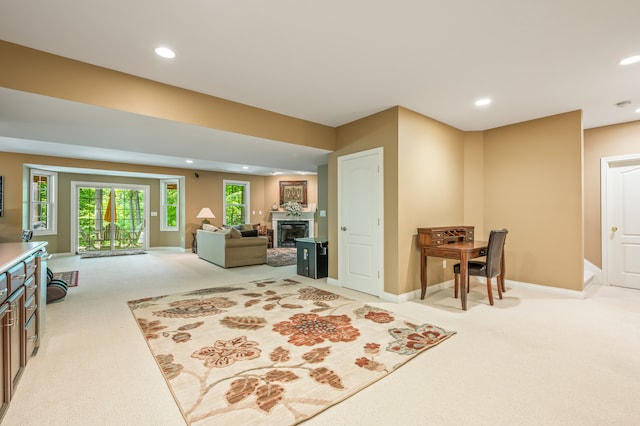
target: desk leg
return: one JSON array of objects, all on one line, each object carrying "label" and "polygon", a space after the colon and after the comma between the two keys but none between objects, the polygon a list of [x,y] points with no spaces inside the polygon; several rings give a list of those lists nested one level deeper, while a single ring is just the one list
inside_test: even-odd
[{"label": "desk leg", "polygon": [[462,310],[466,310],[467,308],[466,304],[467,298],[467,292],[468,278],[469,280],[468,273],[468,255],[465,251],[460,254],[460,295]]},{"label": "desk leg", "polygon": [[426,256],[424,253],[423,249],[420,249],[420,268],[421,290],[421,300],[424,300],[426,293],[426,285],[427,280],[426,271]]}]

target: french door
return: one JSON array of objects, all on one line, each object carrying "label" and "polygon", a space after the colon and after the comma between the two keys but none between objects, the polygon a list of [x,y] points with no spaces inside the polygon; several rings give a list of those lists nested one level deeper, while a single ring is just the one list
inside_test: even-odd
[{"label": "french door", "polygon": [[148,245],[145,229],[148,194],[148,187],[144,186],[98,184],[74,182],[75,190],[71,192],[75,195],[73,202],[75,214],[74,227],[75,252],[79,254],[94,251],[112,251],[136,249],[146,249]]}]

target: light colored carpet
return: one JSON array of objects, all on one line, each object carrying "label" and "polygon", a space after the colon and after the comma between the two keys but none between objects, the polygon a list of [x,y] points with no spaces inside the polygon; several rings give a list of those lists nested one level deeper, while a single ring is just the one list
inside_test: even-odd
[{"label": "light colored carpet", "polygon": [[[428,296],[426,300],[395,304],[304,277],[295,277],[298,281],[456,332],[446,343],[417,357],[392,374],[305,422],[304,426],[329,425],[637,425],[640,411],[637,399],[640,386],[640,291],[614,287],[592,286],[584,299],[559,291],[507,282],[506,298],[489,307],[484,284],[475,281],[468,300],[468,311],[462,312],[451,287]],[[149,251],[149,255],[80,260],[78,256],[55,257],[49,261],[53,270],[79,270],[83,276],[82,285],[69,292],[64,303],[47,305],[46,332],[39,353],[29,361],[2,425],[142,425],[165,426],[184,425],[183,418],[125,302],[130,300],[270,277],[274,279],[295,276],[295,266],[272,268],[266,265],[223,269],[197,258],[195,254],[169,249]]]}]

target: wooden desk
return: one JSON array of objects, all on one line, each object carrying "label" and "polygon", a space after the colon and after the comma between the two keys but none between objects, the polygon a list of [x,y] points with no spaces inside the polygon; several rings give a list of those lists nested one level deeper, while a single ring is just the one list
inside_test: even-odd
[{"label": "wooden desk", "polygon": [[431,246],[420,246],[421,253],[420,255],[421,289],[421,299],[425,299],[427,284],[427,273],[426,268],[428,256],[459,260],[460,264],[460,294],[462,309],[466,311],[466,298],[467,292],[466,288],[468,277],[468,261],[474,258],[481,257],[486,255],[488,243],[483,241],[471,241],[459,242],[461,241],[441,245]]}]

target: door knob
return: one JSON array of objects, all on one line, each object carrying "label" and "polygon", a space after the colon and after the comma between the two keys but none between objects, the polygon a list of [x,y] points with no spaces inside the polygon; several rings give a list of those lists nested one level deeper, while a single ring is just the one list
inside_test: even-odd
[{"label": "door knob", "polygon": [[346,231],[347,229],[347,227],[346,226],[342,226],[341,229],[342,231]]},{"label": "door knob", "polygon": [[615,226],[614,225],[611,229],[612,232],[616,232],[618,229],[619,228]]}]

